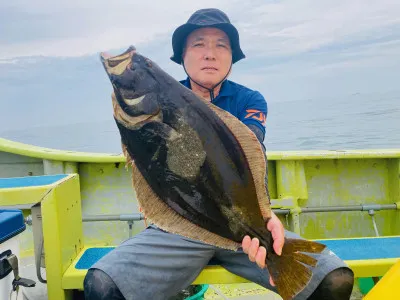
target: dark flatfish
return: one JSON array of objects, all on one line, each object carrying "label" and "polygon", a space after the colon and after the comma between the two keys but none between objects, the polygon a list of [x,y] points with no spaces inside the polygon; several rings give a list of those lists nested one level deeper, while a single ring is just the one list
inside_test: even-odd
[{"label": "dark flatfish", "polygon": [[145,216],[165,231],[178,234],[224,248],[234,250],[238,249],[244,236],[256,237],[267,250],[266,264],[280,294],[284,300],[291,299],[301,291],[310,280],[312,273],[312,268],[318,261],[305,253],[318,253],[325,249],[324,245],[310,241],[291,239],[286,239],[281,256],[276,255],[272,247],[272,237],[265,224],[270,219],[271,211],[267,188],[265,184],[266,160],[259,142],[251,130],[231,114],[200,98],[169,75],[149,59],[137,53],[135,47],[131,47],[119,56],[101,55],[101,60],[113,87],[112,101],[114,117],[120,133],[123,151],[132,170],[133,184],[139,204]]}]

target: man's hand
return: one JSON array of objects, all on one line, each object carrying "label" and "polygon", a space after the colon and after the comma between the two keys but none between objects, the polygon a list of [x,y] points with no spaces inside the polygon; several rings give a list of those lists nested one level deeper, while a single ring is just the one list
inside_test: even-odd
[{"label": "man's hand", "polygon": [[[256,237],[251,240],[247,234],[243,239],[242,244],[243,251],[249,256],[250,261],[255,262],[261,268],[265,267],[266,254],[266,250],[264,246],[259,247],[259,241]],[[273,243],[273,248],[275,252],[279,255],[281,255],[282,250],[284,243],[284,229],[283,225],[276,215],[272,212],[271,218],[267,224],[267,229],[272,233]],[[275,285],[270,277],[270,285]]]}]

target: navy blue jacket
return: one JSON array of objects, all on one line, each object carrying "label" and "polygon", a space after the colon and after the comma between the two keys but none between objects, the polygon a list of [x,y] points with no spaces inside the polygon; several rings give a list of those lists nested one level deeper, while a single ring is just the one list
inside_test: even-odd
[{"label": "navy blue jacket", "polygon": [[[263,143],[265,136],[266,129],[265,129],[267,113],[268,113],[267,103],[263,96],[257,91],[252,90],[244,86],[228,80],[225,80],[222,84],[219,94],[212,102],[215,105],[229,112],[249,127],[254,131],[258,131],[251,127],[255,126],[262,132],[261,136],[255,132],[265,151]],[[183,85],[190,89],[191,87],[189,77],[185,80],[180,81]]]}]

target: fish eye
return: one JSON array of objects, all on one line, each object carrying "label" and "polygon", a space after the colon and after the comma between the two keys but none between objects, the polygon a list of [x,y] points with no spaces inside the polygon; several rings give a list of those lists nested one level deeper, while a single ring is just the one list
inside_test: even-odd
[{"label": "fish eye", "polygon": [[152,63],[150,59],[146,59],[145,62],[147,67],[151,67],[152,65]]},{"label": "fish eye", "polygon": [[134,62],[130,64],[130,69],[133,71],[139,68],[139,67],[138,63]]}]

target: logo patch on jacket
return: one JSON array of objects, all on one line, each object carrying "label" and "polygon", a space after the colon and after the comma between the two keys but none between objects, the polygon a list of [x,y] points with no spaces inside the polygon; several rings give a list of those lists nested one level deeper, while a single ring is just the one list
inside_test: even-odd
[{"label": "logo patch on jacket", "polygon": [[266,122],[266,115],[258,110],[254,109],[248,109],[246,110],[247,114],[244,119],[251,118],[261,122],[264,126]]}]

